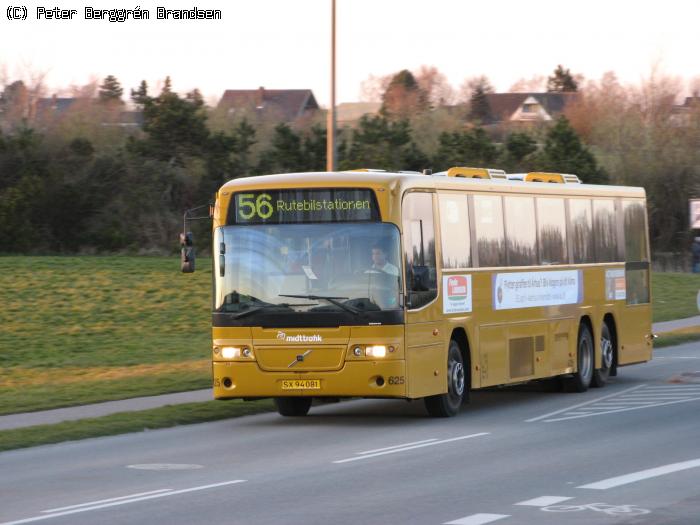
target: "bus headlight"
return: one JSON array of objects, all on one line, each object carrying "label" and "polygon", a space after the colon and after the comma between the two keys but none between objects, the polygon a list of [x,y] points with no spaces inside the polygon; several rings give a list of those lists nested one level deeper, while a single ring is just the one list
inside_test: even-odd
[{"label": "bus headlight", "polygon": [[381,358],[385,358],[387,351],[387,347],[384,345],[375,345],[371,346],[367,346],[365,352],[366,356],[370,357]]},{"label": "bus headlight", "polygon": [[221,354],[222,358],[226,359],[253,358],[252,350],[247,347],[221,347]]}]

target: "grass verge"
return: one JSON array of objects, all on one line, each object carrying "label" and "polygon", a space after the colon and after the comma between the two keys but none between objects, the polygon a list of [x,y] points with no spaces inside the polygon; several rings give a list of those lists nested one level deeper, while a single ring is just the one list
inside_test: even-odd
[{"label": "grass verge", "polygon": [[0,451],[22,448],[88,438],[112,435],[207,422],[254,414],[273,410],[273,402],[269,399],[246,402],[236,400],[228,401],[213,401],[175,405],[141,411],[119,413],[96,418],[91,418],[48,425],[43,425],[0,431]]},{"label": "grass verge", "polygon": [[693,327],[660,333],[658,338],[654,342],[654,348],[662,348],[700,340],[700,327]]},{"label": "grass verge", "polygon": [[87,380],[56,385],[49,382],[42,384],[34,384],[30,389],[21,386],[7,387],[0,387],[0,415],[44,410],[102,402],[209,388],[211,387],[211,364],[208,363],[203,371],[185,371],[156,374],[146,377],[137,376],[101,381],[93,381]]},{"label": "grass verge", "polygon": [[678,273],[665,273],[655,272],[652,276],[652,288],[653,300],[652,309],[654,322],[659,322],[691,317],[699,314],[696,302],[696,298],[700,285],[700,274]]}]

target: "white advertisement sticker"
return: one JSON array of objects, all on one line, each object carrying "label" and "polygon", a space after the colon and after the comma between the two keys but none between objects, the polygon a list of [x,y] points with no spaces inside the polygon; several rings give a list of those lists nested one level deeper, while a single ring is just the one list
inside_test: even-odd
[{"label": "white advertisement sticker", "polygon": [[606,277],[605,281],[606,285],[606,300],[626,300],[626,290],[625,269],[612,269],[610,270],[606,270]]},{"label": "white advertisement sticker", "polygon": [[552,306],[581,303],[583,298],[583,278],[581,270],[566,270],[560,271],[501,273],[492,275],[492,302],[494,310],[501,310],[534,307]]},{"label": "white advertisement sticker", "polygon": [[443,314],[472,312],[472,284],[471,275],[451,275],[447,276],[443,276]]}]

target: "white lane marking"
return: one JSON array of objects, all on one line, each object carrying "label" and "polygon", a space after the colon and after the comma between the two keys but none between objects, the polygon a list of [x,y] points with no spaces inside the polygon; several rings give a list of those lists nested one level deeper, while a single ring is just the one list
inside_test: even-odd
[{"label": "white lane marking", "polygon": [[0,523],[0,525],[17,525],[44,520],[57,517],[100,509],[157,498],[181,494],[245,482],[247,480],[233,480],[224,482],[178,490],[174,490],[169,492],[157,494],[153,494],[145,496],[98,505],[49,514],[42,515],[13,521]]},{"label": "white lane marking", "polygon": [[67,506],[40,511],[43,513],[50,513],[57,512],[69,509],[77,508],[81,507],[90,506],[97,504],[133,498],[141,496],[172,491],[174,489],[161,489],[152,491],[133,494],[125,496],[111,498],[107,499],[92,501],[84,503]]},{"label": "white lane marking", "polygon": [[689,469],[700,467],[700,459],[695,459],[687,461],[665,465],[607,479],[577,487],[577,488],[588,489],[604,490],[639,481]]},{"label": "white lane marking", "polygon": [[397,445],[366,451],[361,452],[357,453],[359,455],[370,454],[378,452],[382,452],[388,450],[414,445],[431,442],[438,440],[435,438],[430,439],[402,444],[401,445]]},{"label": "white lane marking", "polygon": [[525,506],[544,507],[572,499],[572,497],[550,496],[544,496],[516,503],[513,505]]},{"label": "white lane marking", "polygon": [[628,407],[623,406],[619,406],[619,404],[617,405],[603,405],[596,407],[589,407],[588,411],[589,410],[613,410],[626,408]]},{"label": "white lane marking", "polygon": [[616,396],[642,388],[645,384],[642,384],[625,390],[597,398],[593,400],[582,403],[575,405],[562,409],[540,416],[526,420],[526,422],[533,422],[545,419],[555,415],[588,405]]},{"label": "white lane marking", "polygon": [[442,440],[434,441],[396,449],[387,450],[383,452],[378,452],[334,461],[331,463],[338,464],[360,460],[362,460],[378,456],[390,454],[436,445],[483,436],[491,434],[487,432],[473,434]]},{"label": "white lane marking", "polygon": [[545,420],[544,422],[554,422],[600,415],[617,413],[627,411],[636,410],[669,405],[700,400],[700,396],[696,398],[692,398],[680,400],[657,403],[646,404],[641,406],[637,406],[603,412],[574,413],[571,415],[559,418]]},{"label": "white lane marking", "polygon": [[464,517],[453,521],[447,522],[443,525],[481,525],[489,523],[505,518],[509,517],[511,515],[492,514],[480,513]]},{"label": "white lane marking", "polygon": [[648,386],[647,389],[654,391],[664,391],[685,390],[696,390],[700,389],[700,385],[694,384],[673,384],[675,385],[663,386]]}]

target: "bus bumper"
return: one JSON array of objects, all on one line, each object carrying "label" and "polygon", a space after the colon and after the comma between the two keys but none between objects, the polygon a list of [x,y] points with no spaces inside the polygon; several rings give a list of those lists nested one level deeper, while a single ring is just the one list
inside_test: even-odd
[{"label": "bus bumper", "polygon": [[[405,361],[401,360],[346,362],[342,369],[335,371],[294,373],[290,372],[263,372],[256,363],[234,362],[213,362],[213,393],[215,399],[228,399],[232,398],[300,396],[321,397],[390,397],[405,398],[407,393]],[[290,381],[300,381],[306,385],[313,385],[313,380],[320,380],[319,388],[288,389]]]}]

